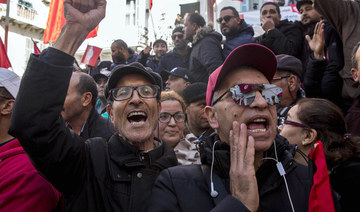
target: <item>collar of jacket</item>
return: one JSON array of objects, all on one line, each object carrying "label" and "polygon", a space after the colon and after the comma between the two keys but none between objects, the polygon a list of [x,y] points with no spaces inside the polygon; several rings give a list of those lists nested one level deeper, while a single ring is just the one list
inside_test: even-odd
[{"label": "collar of jacket", "polygon": [[160,145],[151,150],[147,152],[142,151],[138,149],[134,146],[125,141],[118,135],[113,135],[108,142],[108,147],[110,163],[113,162],[118,166],[121,166],[129,168],[142,168],[148,167],[152,169],[162,170],[162,169],[177,165],[177,160],[175,154],[173,150],[167,143],[160,140],[156,138],[155,139],[160,142]]},{"label": "collar of jacket", "polygon": [[87,139],[88,137],[89,139],[89,128],[95,120],[99,115],[95,109],[96,108],[92,108],[86,121],[85,124],[82,129],[81,132],[80,136]]},{"label": "collar of jacket", "polygon": [[237,30],[234,34],[226,36],[226,40],[231,40],[239,36],[239,35],[246,34],[251,34],[249,35],[254,36],[254,31],[251,25],[247,24],[244,20],[240,26],[239,30]]},{"label": "collar of jacket", "polygon": [[220,43],[222,39],[222,35],[219,33],[215,31],[214,32],[213,26],[212,24],[208,24],[208,25],[201,27],[198,29],[193,37],[192,46],[196,45],[197,43],[205,37],[208,36],[214,36]]},{"label": "collar of jacket", "polygon": [[[215,155],[214,164],[214,169],[216,173],[222,178],[229,179],[230,161],[230,146],[224,142],[219,140],[218,134],[214,133],[205,140],[206,141],[201,142],[200,147],[201,160],[202,164],[211,165],[212,159],[212,149],[213,143],[218,139],[220,142],[216,143],[215,148],[214,157]],[[280,180],[281,177],[278,172],[276,167],[276,163],[272,160],[265,160],[265,161],[256,172],[256,175],[258,182],[260,194],[262,194],[272,190],[280,185],[284,181]],[[295,153],[295,145],[290,145],[287,140],[283,137],[277,134],[275,139],[278,158],[283,165],[287,174],[297,166],[293,162],[293,156]],[[264,153],[264,157],[270,157],[275,159],[274,145],[273,145]]]}]

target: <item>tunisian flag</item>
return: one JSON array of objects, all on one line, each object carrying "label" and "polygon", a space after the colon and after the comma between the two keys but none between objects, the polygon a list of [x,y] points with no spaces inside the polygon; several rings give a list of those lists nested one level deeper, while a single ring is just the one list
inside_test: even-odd
[{"label": "tunisian flag", "polygon": [[6,4],[7,2],[7,0],[0,0],[0,3]]},{"label": "tunisian flag", "polygon": [[[66,0],[51,0],[48,18],[45,31],[44,32],[44,36],[43,43],[46,44],[50,42],[55,42],[57,39],[60,33],[62,28],[66,21],[65,17],[64,16],[64,1]],[[97,36],[98,26],[88,34],[87,38],[89,38]]]},{"label": "tunisian flag", "polygon": [[12,67],[12,66],[6,52],[5,47],[2,41],[1,36],[0,39],[0,67],[4,68],[8,69],[6,68]]},{"label": "tunisian flag", "polygon": [[88,45],[84,54],[82,58],[81,63],[88,64],[86,65],[94,66],[102,50],[103,49],[95,46]]}]

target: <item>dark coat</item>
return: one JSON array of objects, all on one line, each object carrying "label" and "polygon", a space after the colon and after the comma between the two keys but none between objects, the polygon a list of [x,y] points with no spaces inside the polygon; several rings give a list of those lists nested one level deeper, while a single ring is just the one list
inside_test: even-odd
[{"label": "dark coat", "polygon": [[226,36],[226,39],[223,46],[223,58],[226,58],[230,53],[233,50],[237,47],[244,44],[250,43],[254,43],[256,42],[254,36],[253,38],[254,32],[254,31],[251,25],[247,24],[243,19],[243,21],[238,31],[232,35]]},{"label": "dark coat", "polygon": [[330,176],[330,182],[333,188],[340,196],[340,202],[342,211],[346,212],[355,210],[359,207],[357,201],[359,201],[360,180],[360,158],[351,158],[346,161],[340,163],[332,168]]},{"label": "dark coat", "polygon": [[[304,42],[302,61],[306,69],[303,81],[303,84],[307,97],[325,98],[335,103],[341,108],[343,108],[343,101],[341,95],[342,91],[343,81],[339,73],[344,65],[343,47],[342,42],[339,36],[333,27],[326,21],[324,21],[325,25],[324,31],[325,41],[325,50],[324,48],[326,59],[324,60],[318,60],[314,59],[313,54],[309,46],[308,41]],[[312,38],[314,33],[315,23],[307,34]]]},{"label": "dark coat", "polygon": [[142,50],[141,52],[137,57],[136,61],[140,63],[146,67],[152,68],[151,69],[155,72],[156,72],[160,74],[159,67],[159,61],[155,60],[155,56],[154,55],[144,54]]},{"label": "dark coat", "polygon": [[222,50],[221,46],[222,36],[217,32],[213,30],[211,26],[205,26],[200,28],[194,36],[192,44],[193,44],[191,53],[189,61],[189,68],[191,79],[193,79],[193,82],[202,82],[207,83],[210,74],[218,68],[223,62]]},{"label": "dark coat", "polygon": [[281,21],[276,25],[274,29],[269,31],[258,37],[256,39],[259,43],[267,47],[273,51],[276,55],[281,54],[285,54],[294,56],[300,59],[301,58],[301,54],[303,39],[303,34],[300,22],[291,22],[286,19]]},{"label": "dark coat", "polygon": [[347,114],[346,117],[345,116],[348,132],[354,135],[360,136],[360,98],[357,98],[354,102],[350,109],[349,109]]},{"label": "dark coat", "polygon": [[111,66],[110,65],[110,70],[112,70],[115,66],[123,64],[129,64],[136,61],[137,57],[137,55],[136,55],[134,50],[130,48],[128,48],[129,56],[129,58],[125,61],[123,61],[113,62]]},{"label": "dark coat", "polygon": [[117,135],[113,135],[108,142],[103,138],[92,138],[85,141],[66,127],[60,115],[66,95],[72,72],[72,65],[74,58],[55,49],[51,48],[43,52],[39,57],[32,55],[22,80],[15,107],[10,128],[10,133],[17,136],[24,149],[31,159],[38,171],[60,191],[65,195],[65,211],[146,211],[151,188],[160,171],[166,168],[177,165],[177,159],[172,149],[164,142],[158,141],[160,145],[148,152],[143,152],[126,142]]},{"label": "dark coat", "polygon": [[99,137],[105,138],[107,141],[114,133],[114,127],[112,123],[108,120],[103,117],[93,108],[91,111],[83,129],[80,135],[84,140],[87,140],[88,138]]},{"label": "dark coat", "polygon": [[[228,194],[216,207],[210,193],[210,187],[206,181],[199,165],[180,166],[167,169],[160,174],[154,185],[149,211],[208,211],[212,210],[217,211],[249,211],[241,202],[230,195],[229,177],[230,159],[229,145],[223,142],[215,144],[215,153],[214,171],[220,178]],[[284,137],[276,136],[276,142],[277,154],[286,172],[286,178],[295,211],[308,211],[308,201],[311,185],[311,179],[309,176],[307,168],[293,161],[294,146],[290,146]],[[291,208],[283,178],[280,175],[273,160],[266,160],[261,166],[256,173],[260,199],[259,211],[291,211]],[[214,141],[219,139],[216,134],[207,139],[205,143],[200,147],[201,159],[202,164],[210,165],[212,160],[212,145]],[[273,145],[264,155],[275,158]],[[214,188],[218,187],[215,183]]]}]

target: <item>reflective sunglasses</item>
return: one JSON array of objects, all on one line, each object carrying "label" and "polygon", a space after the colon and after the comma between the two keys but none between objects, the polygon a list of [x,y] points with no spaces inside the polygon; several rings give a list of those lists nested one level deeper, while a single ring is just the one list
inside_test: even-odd
[{"label": "reflective sunglasses", "polygon": [[179,39],[183,39],[184,38],[184,34],[179,34],[175,35],[172,35],[172,40],[175,40],[177,36]]},{"label": "reflective sunglasses", "polygon": [[143,98],[154,98],[157,96],[159,89],[159,87],[155,85],[142,85],[140,86],[133,87],[129,86],[121,86],[110,90],[112,96],[114,100],[119,101],[130,99],[133,95],[134,90],[136,90],[139,96]]},{"label": "reflective sunglasses", "polygon": [[227,15],[226,16],[218,18],[216,21],[217,21],[220,25],[223,20],[226,22],[230,21],[232,17],[233,18],[237,16],[233,16]]},{"label": "reflective sunglasses", "polygon": [[177,122],[184,122],[185,120],[185,114],[181,112],[176,112],[175,114],[171,114],[166,112],[162,112],[159,117],[159,121],[163,123],[167,123],[170,122],[171,118],[173,117],[176,123]]},{"label": "reflective sunglasses", "polygon": [[251,104],[254,100],[256,96],[256,91],[259,91],[263,97],[266,101],[268,105],[275,105],[279,103],[280,103],[282,96],[282,89],[279,87],[275,85],[271,84],[239,84],[230,88],[214,101],[212,105],[215,105],[224,96],[229,92],[230,92],[232,98],[235,103],[241,106],[247,106]]}]

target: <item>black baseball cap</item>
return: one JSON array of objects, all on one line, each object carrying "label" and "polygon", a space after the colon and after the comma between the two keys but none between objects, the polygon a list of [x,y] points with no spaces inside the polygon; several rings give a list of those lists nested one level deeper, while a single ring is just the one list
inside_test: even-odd
[{"label": "black baseball cap", "polygon": [[161,76],[165,79],[167,79],[169,75],[171,75],[182,78],[186,81],[190,81],[189,82],[191,81],[189,74],[189,72],[186,68],[180,67],[176,67],[174,68],[170,71],[163,70],[161,73]]},{"label": "black baseball cap", "polygon": [[295,75],[301,79],[302,79],[303,75],[303,69],[302,62],[297,58],[293,56],[284,54],[281,54],[276,56],[277,61],[278,65],[277,64],[277,69],[280,70],[288,71]]},{"label": "black baseball cap", "polygon": [[296,6],[297,9],[300,13],[300,7],[304,4],[313,4],[313,1],[309,0],[299,0],[301,1],[297,1]]}]

